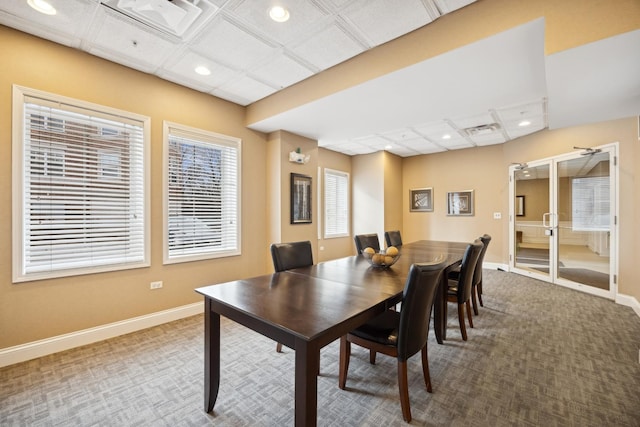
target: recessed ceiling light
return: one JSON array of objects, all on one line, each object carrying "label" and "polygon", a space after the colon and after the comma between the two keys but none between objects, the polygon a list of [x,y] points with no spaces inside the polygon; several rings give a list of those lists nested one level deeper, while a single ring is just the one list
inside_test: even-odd
[{"label": "recessed ceiling light", "polygon": [[211,71],[205,66],[199,66],[195,68],[195,72],[200,75],[206,76],[211,74]]},{"label": "recessed ceiling light", "polygon": [[389,150],[393,148],[392,145],[386,145],[385,148],[385,150]]},{"label": "recessed ceiling light", "polygon": [[270,9],[269,14],[271,18],[272,19],[277,22],[285,22],[289,19],[290,15],[288,10],[283,7],[279,6],[275,6]]},{"label": "recessed ceiling light", "polygon": [[44,0],[28,0],[27,2],[32,8],[41,13],[49,15],[54,15],[58,12],[56,10],[51,4]]},{"label": "recessed ceiling light", "polygon": [[525,127],[531,125],[531,122],[528,120],[521,120],[523,121],[519,122],[518,126],[523,127]]},{"label": "recessed ceiling light", "polygon": [[451,139],[451,135],[449,134],[444,134],[443,136],[442,134],[442,139],[445,140]]}]

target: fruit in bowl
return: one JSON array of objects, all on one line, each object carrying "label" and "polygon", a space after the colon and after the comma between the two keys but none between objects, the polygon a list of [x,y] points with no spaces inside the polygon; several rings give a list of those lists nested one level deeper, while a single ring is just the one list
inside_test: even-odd
[{"label": "fruit in bowl", "polygon": [[384,268],[389,267],[396,262],[400,255],[398,249],[392,246],[391,246],[386,249],[386,251],[376,252],[373,248],[369,247],[363,249],[362,253],[364,257],[372,266],[376,267],[380,267]]}]

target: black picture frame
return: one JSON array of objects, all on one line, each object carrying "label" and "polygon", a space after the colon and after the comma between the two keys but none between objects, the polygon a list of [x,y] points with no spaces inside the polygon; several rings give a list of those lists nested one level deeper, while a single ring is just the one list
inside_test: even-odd
[{"label": "black picture frame", "polygon": [[305,175],[291,172],[290,185],[291,198],[290,209],[290,224],[303,224],[312,222],[312,177]]},{"label": "black picture frame", "polygon": [[515,212],[516,216],[525,216],[525,196],[521,195],[517,195],[519,196],[516,196],[515,205]]}]

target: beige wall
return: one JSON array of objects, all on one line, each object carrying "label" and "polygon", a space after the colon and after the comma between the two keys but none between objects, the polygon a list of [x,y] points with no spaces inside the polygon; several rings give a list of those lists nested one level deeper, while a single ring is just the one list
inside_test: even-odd
[{"label": "beige wall", "polygon": [[[508,168],[511,163],[532,161],[574,151],[573,146],[592,147],[619,141],[619,186],[620,198],[619,221],[619,293],[632,296],[640,302],[640,285],[635,268],[640,262],[637,239],[640,234],[640,186],[633,184],[640,179],[637,166],[640,160],[640,150],[638,138],[638,117],[589,125],[556,130],[545,130],[505,144],[408,158],[403,160],[403,204],[404,208],[403,241],[425,239],[468,241],[484,233],[490,234],[493,238],[485,259],[489,262],[508,264],[509,208],[508,185]],[[473,189],[475,193],[475,215],[471,217],[450,217],[446,215],[446,191]],[[434,212],[410,212],[408,208],[409,188],[434,187]],[[493,220],[493,212],[502,212],[502,220]]]},{"label": "beige wall", "polygon": [[[403,176],[401,172],[402,168],[402,158],[390,153],[385,153],[384,160],[384,183],[383,181],[384,201],[383,205],[384,213],[384,231],[399,230],[402,236],[403,226],[403,209],[407,207],[403,203]],[[384,234],[381,238],[381,246],[385,247]]]},{"label": "beige wall", "polygon": [[[308,240],[312,242],[314,260],[318,259],[317,236],[318,206],[317,201],[317,182],[318,150],[317,141],[283,131],[269,133],[268,140],[269,161],[267,167],[268,171],[269,191],[270,198],[267,205],[256,206],[253,216],[263,216],[265,211],[270,220],[269,240],[268,244],[284,242],[304,241]],[[290,224],[290,206],[291,200],[290,181],[292,172],[312,177],[312,223]],[[302,154],[311,156],[309,162],[304,164],[289,162],[289,153],[299,148]],[[273,267],[269,251],[265,250],[265,255],[271,272]]]},{"label": "beige wall", "polygon": [[[353,235],[377,233],[382,247],[383,246],[385,218],[384,198],[385,152],[378,152],[370,154],[352,157],[352,168],[353,172],[352,181],[352,208]],[[356,253],[354,243],[352,254]]]},{"label": "beige wall", "polygon": [[[403,241],[408,242],[421,239],[460,241],[469,241],[485,233],[490,234],[494,240],[487,250],[486,261],[503,262],[505,259],[498,242],[509,237],[501,223],[506,220],[508,211],[508,168],[495,167],[502,164],[502,145],[491,146],[446,152],[429,155],[405,158],[403,162],[403,210],[404,214],[403,227]],[[447,192],[474,190],[474,216],[447,216]],[[409,207],[409,189],[433,187],[433,212],[410,212]],[[493,212],[501,212],[503,220],[493,220]]]},{"label": "beige wall", "polygon": [[[266,223],[265,215],[255,215],[255,208],[266,206],[266,138],[263,134],[249,130],[244,125],[245,108],[97,58],[79,51],[58,45],[0,26],[0,50],[3,54],[0,76],[0,349],[201,301],[202,297],[194,292],[195,287],[265,273]],[[12,84],[24,86],[141,114],[151,116],[151,266],[146,268],[23,283],[12,285],[11,212],[11,146]],[[228,258],[162,266],[162,123],[163,119],[240,138],[242,143],[242,255]],[[150,291],[149,282],[159,280],[164,282],[163,289]]]},{"label": "beige wall", "polygon": [[541,221],[543,214],[549,211],[549,178],[545,179],[521,180],[517,181],[517,195],[525,196],[525,215],[518,217],[518,221]]}]

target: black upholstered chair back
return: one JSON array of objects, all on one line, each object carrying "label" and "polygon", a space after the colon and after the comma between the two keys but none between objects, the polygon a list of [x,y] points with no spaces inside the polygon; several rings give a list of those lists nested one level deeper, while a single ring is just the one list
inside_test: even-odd
[{"label": "black upholstered chair back", "polygon": [[397,343],[398,359],[405,361],[424,347],[427,340],[432,307],[437,287],[445,264],[412,264],[405,285],[401,309]]},{"label": "black upholstered chair back", "polygon": [[394,231],[389,231],[385,232],[385,239],[387,247],[391,246],[398,247],[402,246],[402,242],[401,235],[400,231],[396,230],[392,230]]},{"label": "black upholstered chair back", "polygon": [[374,233],[370,234],[366,234],[356,235],[354,239],[357,251],[358,254],[362,254],[363,249],[370,247],[374,249],[377,253],[380,249],[380,245],[379,242],[378,235]]},{"label": "black upholstered chair back", "polygon": [[472,284],[477,286],[482,280],[482,276],[483,260],[488,246],[491,240],[491,235],[485,234],[479,238],[482,242],[483,246],[479,255],[474,272],[473,280]]},{"label": "black upholstered chair back", "polygon": [[298,242],[272,244],[270,247],[274,268],[276,272],[307,266],[313,265],[313,258],[311,242],[309,241],[302,241]]},{"label": "black upholstered chair back", "polygon": [[457,296],[458,304],[463,304],[471,298],[472,285],[476,266],[481,251],[483,247],[482,241],[480,239],[476,239],[473,243],[468,245],[463,256],[459,276],[457,290]]}]

